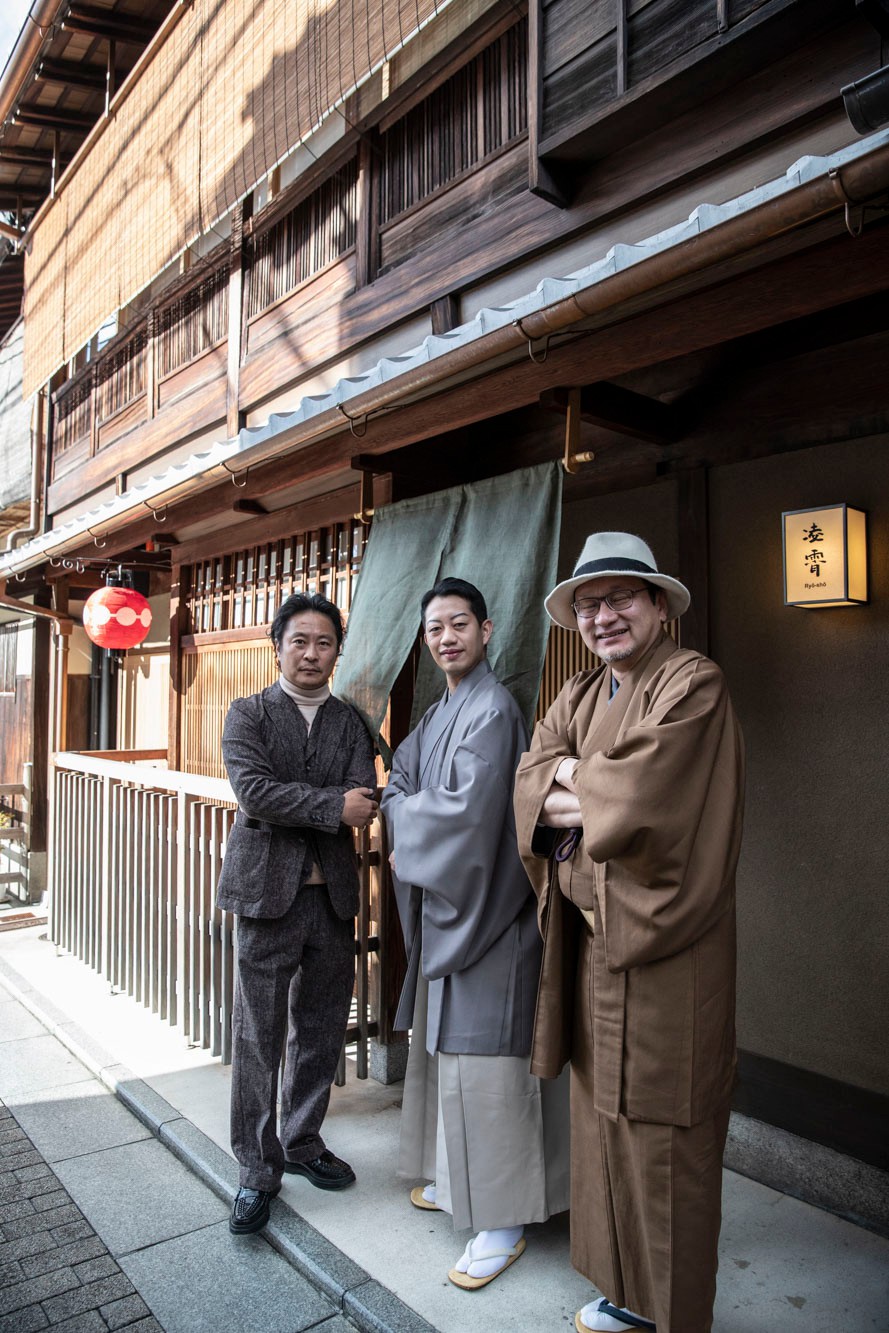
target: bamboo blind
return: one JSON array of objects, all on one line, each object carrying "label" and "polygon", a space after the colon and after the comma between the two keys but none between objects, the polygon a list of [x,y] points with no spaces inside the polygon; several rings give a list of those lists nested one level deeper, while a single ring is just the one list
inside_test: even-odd
[{"label": "bamboo blind", "polygon": [[136,297],[192,240],[205,231],[251,189],[338,104],[450,0],[195,0],[189,5],[177,6],[118,98],[113,115],[105,119],[34,224],[26,262],[24,391],[26,398],[87,343],[107,316]]}]

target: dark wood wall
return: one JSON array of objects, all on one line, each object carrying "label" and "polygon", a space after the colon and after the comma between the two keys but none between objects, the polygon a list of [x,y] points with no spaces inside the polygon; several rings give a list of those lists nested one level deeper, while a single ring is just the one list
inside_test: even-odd
[{"label": "dark wood wall", "polygon": [[609,0],[591,7],[580,0],[531,0],[532,46],[537,64],[529,81],[538,103],[532,105],[535,134],[541,156],[600,156],[655,128],[667,117],[672,118],[706,102],[714,93],[806,45],[812,38],[849,18],[851,7],[840,0]]}]

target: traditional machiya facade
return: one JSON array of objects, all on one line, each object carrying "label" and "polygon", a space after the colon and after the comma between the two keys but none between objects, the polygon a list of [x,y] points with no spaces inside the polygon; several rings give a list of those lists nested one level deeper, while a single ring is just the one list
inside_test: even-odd
[{"label": "traditional machiya facade", "polygon": [[[750,777],[739,887],[741,1080],[729,1160],[743,1171],[882,1227],[886,1148],[878,1127],[889,1103],[883,1016],[887,1005],[884,758],[889,738],[881,688],[887,662],[887,404],[889,136],[852,128],[839,91],[882,66],[886,41],[863,5],[795,0],[514,4],[453,0],[403,14],[385,0],[327,6],[324,23],[307,3],[289,36],[282,6],[267,4],[267,45],[226,46],[240,3],[171,12],[118,94],[114,124],[98,123],[27,230],[24,388],[41,402],[40,532],[0,557],[7,599],[34,599],[60,618],[44,742],[58,757],[49,794],[56,938],[225,1056],[231,925],[213,915],[212,889],[232,812],[218,742],[227,703],[273,678],[266,628],[281,597],[302,587],[322,590],[348,611],[376,514],[486,485],[530,466],[561,477],[561,520],[546,537],[563,577],[591,529],[624,528],[641,534],[694,598],[676,633],[724,667],[747,738]],[[868,513],[869,598],[864,605],[807,611],[784,604],[781,513],[843,503]],[[400,964],[378,834],[364,848],[365,899],[358,1007],[385,1048]],[[84,596],[120,563],[140,578],[156,615],[148,642],[113,665],[92,658],[78,624]],[[476,551],[478,576],[520,583],[545,551],[529,544],[519,513]],[[382,733],[396,742],[408,727],[416,655],[405,654]],[[549,639],[541,699],[584,663],[569,635]],[[71,868],[85,828],[97,842],[89,877]],[[383,25],[379,57],[359,57],[360,34]],[[204,123],[232,126],[206,141],[192,120],[199,85]],[[164,125],[136,132],[161,86]],[[196,934],[171,924],[172,901],[187,902]],[[411,568],[392,568],[413,598],[403,617],[415,616]],[[337,13],[355,42],[328,42]],[[321,50],[327,63],[317,88],[306,73]],[[231,63],[197,70],[198,48]]]}]

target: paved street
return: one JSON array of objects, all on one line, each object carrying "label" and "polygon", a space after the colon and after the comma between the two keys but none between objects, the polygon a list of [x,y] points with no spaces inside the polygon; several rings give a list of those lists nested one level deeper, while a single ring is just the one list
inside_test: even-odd
[{"label": "paved street", "polygon": [[[25,1333],[46,1328],[90,1331],[127,1329],[134,1333],[158,1333],[161,1328],[131,1282],[8,1108],[0,1104],[0,1319],[0,1333]],[[1,1005],[3,1019],[10,1017],[10,1003]]]}]

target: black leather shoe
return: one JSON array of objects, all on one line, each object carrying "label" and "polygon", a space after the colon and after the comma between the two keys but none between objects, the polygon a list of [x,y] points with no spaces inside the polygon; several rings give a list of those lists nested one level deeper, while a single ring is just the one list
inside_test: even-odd
[{"label": "black leather shoe", "polygon": [[234,1234],[251,1234],[260,1230],[269,1222],[271,1200],[279,1191],[269,1191],[257,1190],[247,1187],[241,1187],[235,1198],[229,1220],[229,1230]]},{"label": "black leather shoe", "polygon": [[344,1161],[325,1149],[318,1157],[306,1162],[294,1162],[286,1161],[284,1167],[285,1173],[303,1175],[316,1187],[327,1190],[340,1190],[352,1184],[356,1179],[353,1169]]}]

